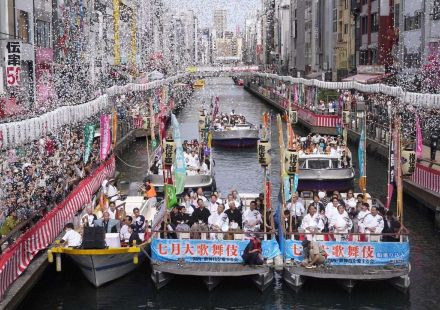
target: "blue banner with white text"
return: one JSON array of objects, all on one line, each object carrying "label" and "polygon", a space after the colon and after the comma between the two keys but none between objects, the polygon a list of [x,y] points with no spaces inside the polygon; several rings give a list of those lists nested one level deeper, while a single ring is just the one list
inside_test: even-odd
[{"label": "blue banner with white text", "polygon": [[[201,240],[179,239],[153,239],[151,244],[152,260],[167,262],[182,259],[186,262],[197,263],[243,263],[242,254],[250,240]],[[273,258],[281,254],[278,244],[275,240],[262,240],[262,253],[265,258]]]},{"label": "blue banner with white text", "polygon": [[[320,248],[323,248],[328,255],[327,262],[332,265],[374,265],[376,266],[392,264],[406,264],[409,262],[410,252],[409,242],[336,242],[330,241],[328,242],[317,242]],[[297,261],[304,261],[302,241],[292,240],[285,240],[285,258],[293,259]]]}]

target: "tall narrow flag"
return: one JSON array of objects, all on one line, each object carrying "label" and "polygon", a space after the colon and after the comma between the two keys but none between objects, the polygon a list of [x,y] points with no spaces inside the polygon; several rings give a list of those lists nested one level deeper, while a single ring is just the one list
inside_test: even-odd
[{"label": "tall narrow flag", "polygon": [[422,157],[423,151],[423,142],[422,133],[421,129],[419,116],[417,114],[416,119],[416,158],[418,159]]},{"label": "tall narrow flag", "polygon": [[176,189],[173,184],[164,184],[164,188],[166,203],[167,208],[170,209],[174,207],[177,204]]},{"label": "tall narrow flag", "polygon": [[171,120],[173,128],[173,136],[176,146],[176,154],[174,174],[174,182],[176,190],[176,194],[179,194],[183,192],[185,183],[186,175],[186,171],[184,155],[181,138],[180,133],[180,129],[179,124],[175,115],[171,113]]},{"label": "tall narrow flag", "polygon": [[110,136],[110,116],[108,115],[102,114],[100,120],[100,158],[101,160],[105,160],[110,150],[111,141]]},{"label": "tall narrow flag", "polygon": [[394,189],[395,171],[395,136],[394,138],[395,133],[393,132],[391,136],[390,142],[389,153],[388,181],[387,188],[387,195],[386,208],[389,209],[390,207]]},{"label": "tall narrow flag", "polygon": [[116,111],[114,110],[112,114],[112,142],[113,148],[115,148],[117,140],[117,136],[118,122],[118,115]]},{"label": "tall narrow flag", "polygon": [[365,126],[363,122],[362,125],[361,132],[358,150],[359,172],[359,185],[360,189],[364,192],[366,188],[366,183],[365,162],[365,138],[366,140],[365,132]]},{"label": "tall narrow flag", "polygon": [[84,132],[84,140],[85,146],[84,150],[83,159],[84,163],[87,163],[89,159],[92,149],[93,142],[95,130],[95,126],[90,124],[89,125],[85,125]]}]

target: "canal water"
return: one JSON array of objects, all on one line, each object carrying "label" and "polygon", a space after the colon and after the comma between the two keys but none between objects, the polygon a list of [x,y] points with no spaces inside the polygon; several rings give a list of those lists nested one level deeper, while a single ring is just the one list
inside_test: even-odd
[{"label": "canal water", "polygon": [[[176,278],[159,292],[154,288],[149,278],[150,268],[145,264],[125,277],[98,289],[91,286],[82,275],[79,269],[66,258],[63,262],[63,272],[57,273],[53,264],[49,266],[40,280],[21,305],[21,309],[207,309],[388,309],[437,309],[440,301],[440,264],[437,260],[440,256],[440,232],[434,228],[433,214],[417,204],[413,199],[405,196],[405,225],[411,232],[411,284],[408,294],[402,294],[387,284],[378,282],[359,283],[350,295],[333,281],[308,281],[298,293],[290,290],[277,273],[273,286],[261,294],[248,279],[226,279],[210,294],[198,278]],[[266,111],[276,112],[270,106],[233,84],[229,78],[208,79],[204,89],[196,91],[191,102],[178,114],[178,119],[181,124],[181,134],[184,139],[197,138],[197,123],[200,108],[205,105],[208,109],[212,96],[220,96],[220,110],[228,114],[233,108],[236,113],[245,114],[248,120],[255,124],[261,124],[261,114]],[[213,149],[217,186],[223,196],[233,189],[243,192],[262,192],[262,171],[257,162],[255,149],[235,151],[220,149]],[[146,173],[146,168],[138,168],[146,165],[147,150],[145,141],[137,141],[123,158],[124,162],[118,161],[118,169],[124,177],[132,181],[142,181]],[[367,159],[368,189],[373,196],[385,198],[386,173],[387,165],[385,161],[369,155]],[[273,161],[272,168],[273,196],[276,197],[279,187],[279,154],[276,125],[274,118],[272,131]],[[295,128],[296,134],[302,134],[302,130]],[[356,146],[352,146],[352,154],[356,154]]]}]

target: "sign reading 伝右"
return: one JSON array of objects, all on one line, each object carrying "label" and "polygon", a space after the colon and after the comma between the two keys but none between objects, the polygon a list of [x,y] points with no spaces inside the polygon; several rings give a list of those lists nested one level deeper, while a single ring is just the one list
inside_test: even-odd
[{"label": "sign reading \u4f1d\u53f3", "polygon": [[[160,261],[176,261],[183,258],[185,262],[198,263],[243,263],[242,255],[244,250],[249,243],[249,240],[200,240],[166,239],[153,239],[151,246],[152,256],[153,260]],[[262,250],[264,258],[273,258],[281,254],[276,240],[262,240]]]},{"label": "sign reading \u4f1d\u53f3", "polygon": [[6,83],[7,87],[18,86],[20,85],[21,59],[21,45],[20,41],[13,40],[9,40],[6,44],[5,52],[6,76]]},{"label": "sign reading \u4f1d\u53f3", "polygon": [[[328,256],[327,259],[328,263],[332,265],[373,265],[377,266],[391,264],[405,264],[409,262],[409,258],[410,250],[408,242],[318,242],[319,246],[323,246]],[[285,258],[293,259],[299,261],[304,260],[303,253],[303,249],[300,241],[292,240],[285,240]]]}]

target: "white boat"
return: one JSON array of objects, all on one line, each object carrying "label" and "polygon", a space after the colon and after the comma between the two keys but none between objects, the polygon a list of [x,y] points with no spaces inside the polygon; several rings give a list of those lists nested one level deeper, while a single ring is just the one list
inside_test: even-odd
[{"label": "white boat", "polygon": [[227,125],[221,129],[216,129],[212,130],[212,142],[214,146],[218,146],[234,148],[251,147],[256,146],[259,138],[259,130],[252,124],[247,122],[243,124]]},{"label": "white boat", "polygon": [[352,166],[344,167],[339,156],[333,156],[325,154],[318,154],[306,155],[304,154],[299,156],[299,162],[298,191],[346,191],[353,188],[353,182],[355,174]]},{"label": "white boat", "polygon": [[[80,269],[84,275],[95,287],[99,287],[106,283],[110,282],[123,276],[134,270],[138,265],[144,261],[146,257],[145,252],[151,240],[148,240],[141,244],[130,247],[122,247],[120,241],[119,233],[106,233],[106,239],[107,248],[103,249],[87,249],[62,247],[57,244],[48,251],[49,262],[53,262],[54,253],[56,257],[57,270],[61,270],[61,253],[71,258]],[[155,225],[154,220],[156,213],[156,198],[146,200],[141,196],[128,196],[125,202],[125,211],[127,215],[131,215],[134,208],[139,208],[141,214],[145,216],[147,223],[153,223],[150,225]],[[139,234],[140,239],[144,241],[144,234]]]}]

